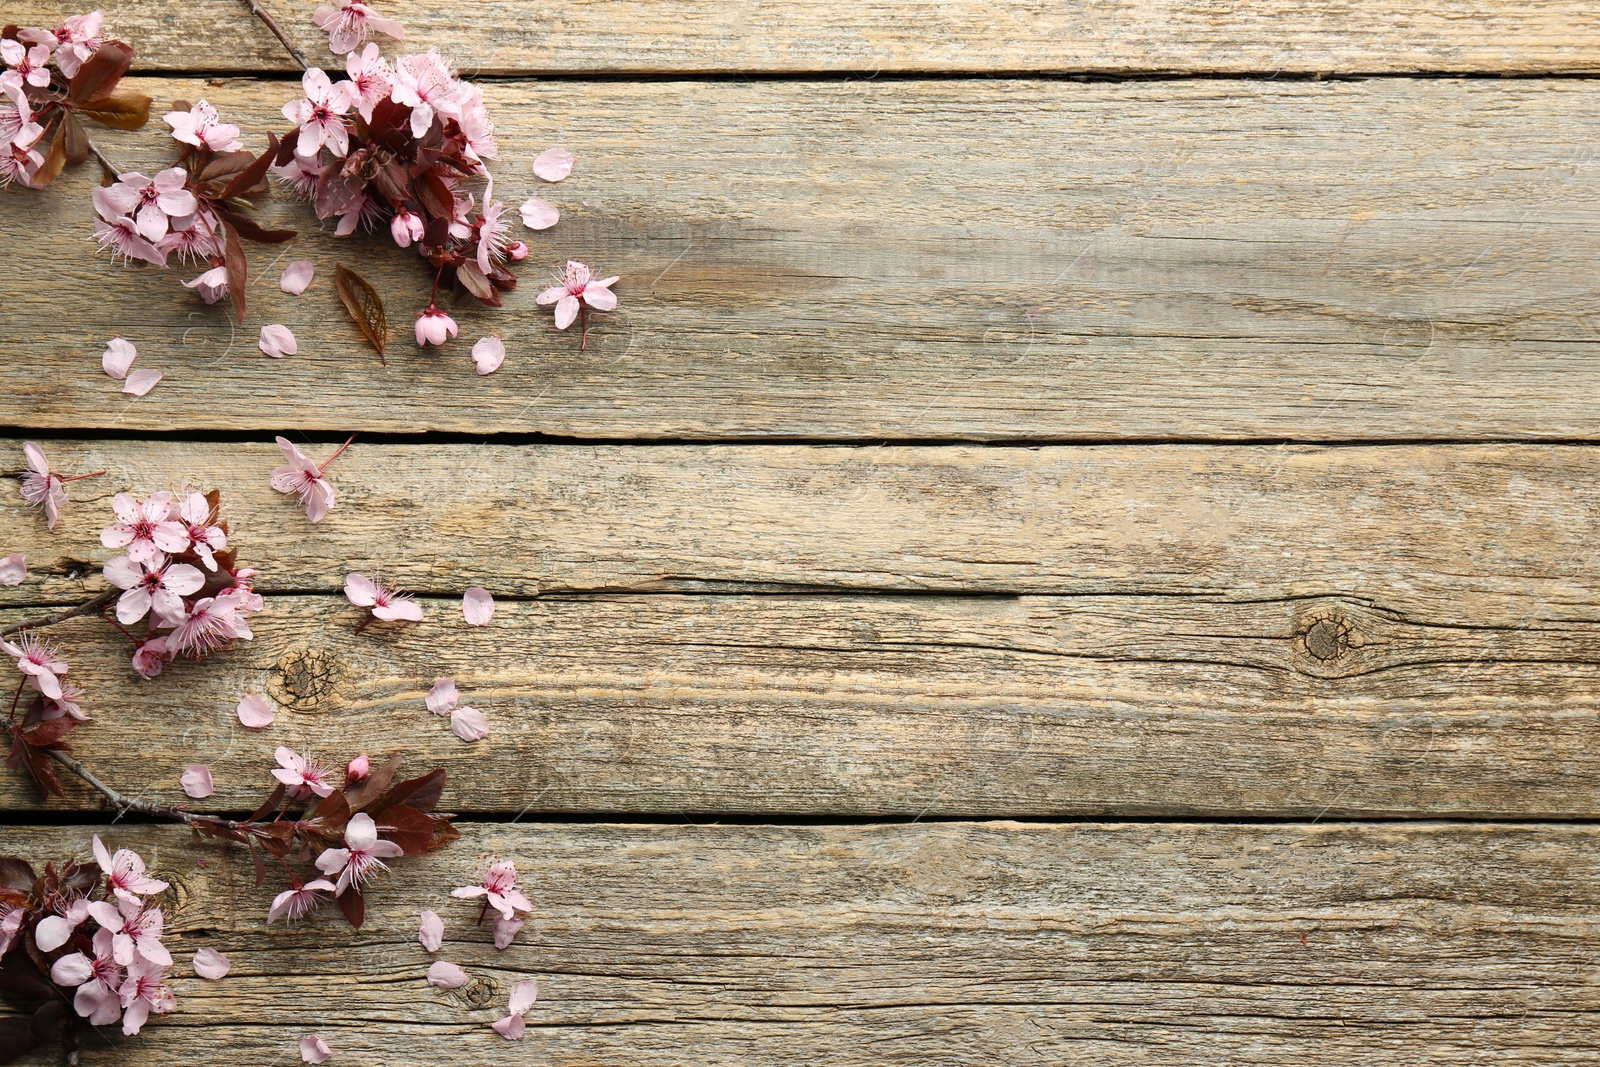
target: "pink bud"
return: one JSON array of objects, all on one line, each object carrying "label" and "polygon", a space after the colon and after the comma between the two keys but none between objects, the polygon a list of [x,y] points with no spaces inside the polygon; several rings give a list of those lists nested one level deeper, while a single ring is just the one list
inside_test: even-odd
[{"label": "pink bud", "polygon": [[421,217],[403,207],[393,217],[390,224],[391,234],[397,245],[402,248],[409,247],[413,242],[421,240],[424,230]]},{"label": "pink bud", "polygon": [[345,774],[347,786],[353,783],[366,779],[370,773],[370,763],[367,754],[362,754],[348,762]]},{"label": "pink bud", "polygon": [[454,338],[458,332],[457,324],[450,316],[439,310],[434,303],[430,303],[423,311],[418,313],[415,328],[416,341],[419,346],[430,344],[441,347],[448,338]]},{"label": "pink bud", "polygon": [[183,283],[185,287],[196,288],[203,301],[208,304],[213,304],[227,293],[227,270],[223,267],[216,267],[203,273],[195,279]]},{"label": "pink bud", "polygon": [[519,240],[513,242],[507,247],[506,252],[508,259],[515,261],[520,261],[526,259],[529,254],[529,249],[525,242]]}]

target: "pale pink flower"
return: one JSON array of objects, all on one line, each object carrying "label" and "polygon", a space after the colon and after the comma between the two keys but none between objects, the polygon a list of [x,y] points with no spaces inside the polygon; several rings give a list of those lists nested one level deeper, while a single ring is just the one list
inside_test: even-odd
[{"label": "pale pink flower", "polygon": [[37,143],[43,133],[43,127],[33,121],[33,110],[20,78],[0,76],[0,92],[9,100],[10,104],[0,104],[0,146],[14,146],[20,149],[29,148]]},{"label": "pale pink flower", "polygon": [[260,350],[270,357],[277,358],[296,354],[298,350],[295,336],[287,326],[280,324],[269,324],[261,327],[258,343]]},{"label": "pale pink flower", "polygon": [[575,159],[572,153],[558,146],[543,151],[536,157],[532,168],[535,176],[546,182],[555,183],[562,181],[570,175]]},{"label": "pale pink flower", "polygon": [[55,47],[54,59],[62,74],[69,78],[75,76],[82,64],[99,49],[104,42],[101,31],[103,12],[97,9],[87,14],[68,18],[51,31],[25,29],[18,34],[20,39],[29,44],[47,44]]},{"label": "pale pink flower", "polygon": [[310,1064],[321,1064],[327,1061],[331,1055],[331,1050],[325,1041],[317,1035],[305,1035],[299,1043],[299,1051],[303,1062]]},{"label": "pale pink flower", "polygon": [[304,293],[314,276],[315,268],[313,261],[301,259],[291,262],[280,275],[280,290],[291,295],[300,295]]},{"label": "pale pink flower", "polygon": [[403,248],[409,247],[413,242],[421,240],[424,233],[424,224],[420,215],[403,207],[395,213],[390,222],[391,235],[397,245]]},{"label": "pale pink flower", "polygon": [[516,867],[513,861],[497,861],[489,864],[481,884],[453,889],[451,895],[456,898],[467,899],[486,897],[488,905],[497,910],[504,919],[511,920],[516,917],[516,911],[532,911],[532,904],[516,885]]},{"label": "pale pink flower", "polygon": [[524,225],[528,228],[537,231],[549,229],[556,225],[559,220],[559,209],[542,198],[532,197],[521,205],[520,211]]},{"label": "pale pink flower", "polygon": [[158,564],[136,563],[127,555],[112,558],[103,565],[103,575],[110,584],[124,591],[118,600],[116,611],[118,621],[125,625],[131,625],[143,618],[153,609],[158,619],[171,627],[184,618],[185,610],[182,598],[198,592],[206,581],[203,572],[189,564],[168,562],[164,556],[157,556]]},{"label": "pale pink flower", "polygon": [[52,53],[50,46],[45,44],[26,45],[19,40],[0,40],[0,57],[22,81],[39,89],[50,85],[51,73],[48,68]]},{"label": "pale pink flower", "polygon": [[332,772],[317,759],[299,754],[285,746],[279,746],[275,751],[275,757],[280,766],[271,770],[272,775],[280,782],[289,788],[290,795],[303,797],[309,792],[321,797],[332,795],[336,787],[332,779]]},{"label": "pale pink flower", "polygon": [[442,346],[447,339],[458,335],[458,327],[454,320],[431,301],[428,306],[416,315],[415,334],[417,344],[421,347],[431,343],[436,346]]},{"label": "pale pink flower", "polygon": [[203,301],[212,305],[228,293],[228,276],[226,267],[219,266],[208,270],[191,280],[181,283],[186,287],[197,289]]},{"label": "pale pink flower", "polygon": [[[590,268],[581,262],[568,261],[564,273],[558,277],[560,284],[544,289],[536,298],[536,303],[542,305],[555,304],[555,324],[558,329],[566,329],[584,312],[591,308],[598,311],[612,311],[617,305],[617,297],[609,288],[620,279],[616,276],[594,281]],[[584,321],[585,338],[581,347],[586,347],[586,320]]]},{"label": "pale pink flower", "polygon": [[140,233],[136,222],[132,217],[119,211],[113,204],[109,189],[97,186],[91,190],[91,198],[96,210],[97,217],[94,221],[94,235],[102,250],[110,250],[114,261],[120,256],[127,262],[138,260],[165,267],[167,255]]},{"label": "pale pink flower", "polygon": [[131,666],[143,679],[149,680],[160,674],[169,655],[169,651],[165,637],[155,637],[142,642],[135,650],[131,658]]},{"label": "pale pink flower", "polygon": [[521,919],[512,919],[508,920],[502,917],[497,917],[494,923],[493,934],[493,944],[497,950],[503,950],[509,947],[513,942],[517,933],[523,928],[525,922]]},{"label": "pale pink flower", "polygon": [[124,1009],[122,1029],[125,1035],[132,1036],[139,1032],[151,1013],[166,1014],[175,1008],[175,997],[164,981],[165,968],[139,957],[128,968],[126,977],[120,991]]},{"label": "pale pink flower", "polygon": [[[180,264],[214,261],[224,255],[223,244],[219,236],[220,225],[214,214],[206,210],[199,210],[195,214],[171,219],[171,230],[154,245],[163,257],[176,255]],[[225,275],[219,281],[209,271],[192,282],[182,283],[191,288],[199,287],[203,299],[212,304],[226,290]]]},{"label": "pale pink flower", "polygon": [[166,638],[168,656],[188,655],[198,658],[225,647],[234,639],[250,639],[254,636],[246,623],[239,598],[226,591],[215,596],[199,599],[188,607],[184,616]]},{"label": "pale pink flower", "polygon": [[488,200],[486,195],[486,203],[478,224],[478,237],[476,253],[476,262],[479,269],[484,275],[490,274],[496,266],[504,262],[510,241],[509,223],[502,219],[506,208],[501,202]]},{"label": "pale pink flower", "polygon": [[153,179],[135,172],[119,175],[117,183],[106,188],[106,199],[118,216],[133,217],[138,233],[148,241],[156,241],[167,234],[171,219],[193,215],[199,206],[194,194],[186,188],[188,175],[182,168],[175,167],[159,172]]},{"label": "pale pink flower", "polygon": [[[0,957],[10,951],[17,942],[23,922],[27,917],[27,908],[10,905],[0,905],[0,933]],[[36,926],[35,940],[37,945],[38,938]]]},{"label": "pale pink flower", "polygon": [[382,860],[403,855],[403,848],[398,844],[378,838],[376,825],[371,816],[364,812],[359,812],[350,818],[345,831],[345,847],[325,850],[316,860],[316,867],[327,877],[337,876],[335,894],[342,894],[352,886],[359,890],[363,883],[388,866]]},{"label": "pale pink flower", "polygon": [[99,836],[92,837],[92,848],[94,856],[115,895],[122,901],[139,904],[142,896],[159,893],[169,888],[167,882],[147,877],[144,861],[138,854],[128,849],[120,849],[113,855],[109,853]]},{"label": "pale pink flower", "polygon": [[[18,143],[6,143],[0,140],[0,189],[19,179],[26,186],[31,187],[35,176],[44,163],[44,157],[37,151]],[[103,233],[108,226],[96,218],[95,223],[95,235],[102,248],[113,247],[113,261],[117,254],[128,255],[136,253],[138,258],[143,258],[143,247],[125,239],[119,224],[116,234]],[[132,229],[132,220],[118,220],[127,222],[128,230]],[[149,252],[154,254],[155,250],[151,248]]]},{"label": "pale pink flower", "polygon": [[164,377],[164,371],[146,368],[131,371],[124,380],[122,392],[138,397],[146,396]]},{"label": "pale pink flower", "polygon": [[113,932],[113,955],[117,963],[125,967],[131,966],[139,957],[161,966],[170,966],[173,958],[161,941],[164,931],[164,916],[160,907],[134,899],[118,899],[115,907],[104,901],[92,901],[88,906],[89,913],[101,927]]},{"label": "pale pink flower", "polygon": [[164,116],[164,121],[172,127],[174,140],[198,147],[206,147],[220,153],[240,150],[243,146],[239,138],[240,128],[236,125],[219,123],[217,110],[204,99],[200,99],[187,111],[171,111]]},{"label": "pale pink flower", "polygon": [[55,983],[64,987],[77,987],[74,1003],[75,1012],[95,1026],[105,1026],[118,1020],[122,1013],[122,1002],[119,992],[124,977],[122,969],[113,959],[113,932],[103,929],[96,932],[92,940],[93,960],[78,951],[64,956],[51,965],[50,977]]},{"label": "pale pink flower", "polygon": [[335,0],[334,5],[320,5],[313,13],[313,22],[329,34],[329,48],[335,54],[346,54],[358,47],[375,31],[395,39],[402,39],[404,35],[403,27],[395,21],[381,17],[371,5],[359,0]]},{"label": "pale pink flower", "polygon": [[284,918],[287,924],[292,925],[318,908],[324,902],[319,893],[332,893],[335,888],[332,882],[319,878],[307,883],[294,880],[288,888],[276,896],[269,909],[268,923]]},{"label": "pale pink flower", "polygon": [[231,963],[225,955],[215,949],[207,947],[199,949],[193,957],[193,968],[196,975],[203,979],[215,981],[225,977],[231,969]]},{"label": "pale pink flower", "polygon": [[477,374],[481,376],[493,373],[503,364],[505,357],[504,343],[497,337],[484,337],[475,343],[471,353]]},{"label": "pale pink flower", "polygon": [[260,729],[271,725],[275,718],[274,714],[264,698],[257,694],[248,693],[239,701],[236,712],[239,722],[247,728]]},{"label": "pale pink flower", "polygon": [[185,793],[191,798],[202,799],[211,796],[214,791],[213,777],[209,767],[203,764],[194,764],[186,767],[180,778],[180,783]]},{"label": "pale pink flower", "polygon": [[388,96],[393,84],[393,70],[380,54],[377,43],[369,43],[359,54],[352,50],[346,57],[346,70],[351,88],[346,91],[354,106],[365,121],[371,122],[374,106]]},{"label": "pale pink flower", "polygon": [[429,984],[441,989],[453,989],[465,985],[470,979],[469,975],[458,965],[444,961],[436,961],[427,969],[427,979]]},{"label": "pale pink flower", "polygon": [[143,503],[125,492],[113,496],[112,506],[117,522],[102,532],[100,539],[103,546],[109,548],[127,548],[127,555],[135,563],[153,564],[164,554],[182,553],[190,546],[185,525],[171,519],[173,494],[163,491],[151,495]]},{"label": "pale pink flower", "polygon": [[274,469],[270,478],[271,487],[280,493],[296,496],[305,508],[309,521],[319,523],[333,507],[335,500],[334,490],[322,473],[353,441],[352,436],[336,452],[320,465],[314,463],[286,439],[280,436],[276,441],[288,463]]},{"label": "pale pink flower", "polygon": [[481,89],[476,86],[460,82],[455,101],[458,109],[457,124],[466,143],[464,155],[478,162],[480,171],[484,160],[498,158],[498,145],[494,133],[494,125],[483,102]]},{"label": "pale pink flower", "polygon": [[30,505],[44,507],[48,528],[53,530],[59,516],[60,507],[68,501],[64,486],[65,478],[52,472],[42,448],[33,442],[25,442],[23,448],[29,471],[20,484],[22,498]]},{"label": "pale pink flower", "polygon": [[537,999],[537,982],[532,979],[520,981],[515,984],[510,995],[507,1016],[491,1024],[492,1028],[508,1040],[520,1040],[525,1034],[525,1014],[530,1011]]},{"label": "pale pink flower", "polygon": [[422,138],[432,124],[436,115],[458,119],[461,111],[455,100],[458,84],[450,64],[433,49],[425,53],[404,56],[397,61],[391,96],[394,102],[411,107],[411,130],[414,137]]},{"label": "pale pink flower", "polygon": [[418,941],[430,953],[437,952],[441,949],[444,929],[442,920],[438,914],[431,910],[423,910],[420,916]]},{"label": "pale pink flower", "polygon": [[421,621],[424,616],[422,607],[405,594],[396,589],[387,587],[359,572],[353,572],[347,576],[344,591],[352,606],[369,608],[372,616],[381,621]]},{"label": "pale pink flower", "polygon": [[48,698],[59,699],[63,696],[60,677],[68,672],[69,666],[55,647],[29,633],[23,633],[15,643],[0,639],[0,649],[17,660],[17,667],[31,685]]},{"label": "pale pink flower", "polygon": [[190,542],[190,550],[200,557],[208,570],[216,571],[214,552],[225,550],[227,543],[226,533],[220,526],[213,523],[214,517],[211,506],[204,495],[198,492],[191,492],[177,505],[178,519],[185,525]]},{"label": "pale pink flower", "polygon": [[[58,912],[41,918],[35,928],[35,943],[41,952],[50,953],[66,944],[76,929],[89,918],[88,898],[75,898]],[[12,914],[7,911],[7,918]]]},{"label": "pale pink flower", "polygon": [[22,584],[27,575],[25,556],[19,552],[0,559],[0,586],[14,586]]},{"label": "pale pink flower", "polygon": [[295,155],[288,163],[280,165],[274,164],[270,168],[290,189],[293,193],[304,198],[309,198],[314,195],[317,182],[327,167],[321,164],[317,157]]},{"label": "pale pink flower", "polygon": [[348,153],[349,139],[344,115],[351,109],[345,82],[333,85],[324,71],[318,68],[309,68],[302,76],[303,98],[283,105],[282,114],[299,127],[297,154],[314,157],[321,148],[326,147],[336,156],[342,157]]},{"label": "pale pink flower", "polygon": [[42,721],[49,721],[60,718],[65,715],[79,721],[89,721],[89,716],[82,711],[80,703],[86,692],[82,687],[69,683],[62,683],[62,696],[58,698],[45,697],[45,707],[41,714]]},{"label": "pale pink flower", "polygon": [[136,347],[120,337],[114,337],[108,343],[102,357],[102,366],[107,375],[117,380],[124,379],[137,355]]}]

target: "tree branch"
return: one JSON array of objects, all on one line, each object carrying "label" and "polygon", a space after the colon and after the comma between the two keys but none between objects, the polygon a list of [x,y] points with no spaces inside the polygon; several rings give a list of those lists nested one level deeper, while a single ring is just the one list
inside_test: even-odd
[{"label": "tree branch", "polygon": [[27,630],[38,629],[58,624],[73,618],[90,615],[96,615],[119,595],[121,591],[113,588],[108,590],[88,601],[75,607],[13,624],[0,630],[0,638],[5,638]]},{"label": "tree branch", "polygon": [[272,15],[259,0],[244,0],[254,15],[263,22],[285,48],[296,62],[304,69],[309,69],[310,64],[301,50],[286,33]]},{"label": "tree branch", "polygon": [[247,824],[212,816],[193,813],[141,799],[127,796],[101,780],[76,759],[62,750],[55,748],[43,748],[44,752],[61,764],[74,775],[107,798],[122,812],[132,812],[177,820],[192,826],[219,826],[235,830]]}]

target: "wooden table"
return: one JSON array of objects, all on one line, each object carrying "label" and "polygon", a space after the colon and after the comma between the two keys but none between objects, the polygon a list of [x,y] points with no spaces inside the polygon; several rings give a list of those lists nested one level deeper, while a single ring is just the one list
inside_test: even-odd
[{"label": "wooden table", "polygon": [[[262,794],[273,747],[390,752],[447,769],[463,840],[390,875],[358,936],[327,922],[269,930],[248,861],[163,825],[118,825],[87,791],[46,805],[15,774],[0,778],[1,849],[42,857],[86,848],[92,827],[145,850],[175,883],[174,955],[217,946],[235,962],[224,982],[178,981],[179,1012],[83,1062],[287,1064],[303,1032],[324,1034],[342,1065],[1600,1064],[1600,751],[1600,519],[1597,93],[1600,15],[1573,0],[1206,4],[780,0],[430,3],[391,0],[380,7],[484,81],[503,147],[500,194],[515,204],[536,190],[527,162],[557,142],[579,153],[574,179],[543,191],[564,209],[505,312],[461,311],[462,340],[377,363],[337,308],[324,274],[304,298],[281,295],[266,251],[242,330],[155,270],[121,270],[89,252],[88,167],[48,190],[0,196],[0,402],[12,467],[31,436],[68,470],[92,470],[53,535],[12,489],[0,494],[0,552],[25,551],[31,578],[0,593],[0,624],[97,593],[109,495],[186,485],[223,490],[236,538],[269,598],[252,643],[140,684],[101,625],[62,628],[97,719],[72,737],[78,756],[133,793],[173,803],[184,764],[213,765],[216,810],[246,810]],[[113,0],[107,22],[139,51],[137,87],[160,100],[206,96],[256,144],[294,90],[292,62],[235,0]],[[490,854],[519,862],[537,907],[517,946],[499,954],[444,904]],[[620,310],[597,319],[585,352],[532,304],[543,268],[571,254],[622,278]],[[360,433],[334,469],[338,508],[316,528],[265,484],[280,431],[322,453]],[[311,231],[282,256],[357,262],[403,320],[426,283],[412,258]],[[374,570],[422,596],[427,622],[363,631],[339,590],[348,570]],[[469,747],[442,730],[421,699],[438,675],[453,675],[495,731]],[[414,930],[420,907],[447,910],[450,958],[476,975],[463,990],[431,989]],[[168,378],[137,401],[99,372],[99,352],[119,334]],[[521,976],[542,980],[527,1039],[511,1046],[486,1029]],[[158,127],[100,138],[129,167],[156,168],[169,151]],[[239,728],[232,707],[246,690],[270,695],[280,718],[264,733]],[[301,354],[272,362],[253,343],[261,322],[289,324]],[[495,376],[472,373],[470,340],[493,330],[511,354]],[[499,599],[492,626],[468,630],[458,601],[475,584]],[[289,32],[323,57],[307,4],[277,4]],[[53,24],[61,8],[20,0],[7,19]],[[265,218],[305,228],[310,214],[279,197]]]}]

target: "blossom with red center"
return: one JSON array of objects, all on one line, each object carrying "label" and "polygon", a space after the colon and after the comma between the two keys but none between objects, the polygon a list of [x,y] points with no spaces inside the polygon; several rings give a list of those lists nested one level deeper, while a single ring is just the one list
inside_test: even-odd
[{"label": "blossom with red center", "polygon": [[370,43],[358,54],[352,49],[346,58],[346,70],[350,87],[347,91],[348,97],[364,121],[371,122],[374,106],[388,96],[393,84],[393,70],[380,54],[376,43]]},{"label": "blossom with red center", "polygon": [[183,617],[165,638],[167,656],[189,655],[197,659],[225,647],[234,639],[251,639],[254,635],[247,625],[238,600],[219,593],[216,597],[204,597],[188,607]]},{"label": "blossom with red center", "polygon": [[168,882],[146,876],[145,863],[137,853],[127,849],[119,849],[114,855],[109,853],[99,836],[95,835],[92,839],[93,853],[113,892],[119,900],[129,901],[137,904],[142,896],[158,893],[168,889]]},{"label": "blossom with red center", "polygon": [[203,209],[192,215],[170,219],[171,228],[167,235],[156,242],[156,250],[164,256],[176,255],[180,263],[207,262],[223,254],[222,242],[219,236],[220,226],[214,214]]},{"label": "blossom with red center", "polygon": [[380,16],[371,5],[360,0],[335,0],[335,4],[318,6],[313,13],[313,23],[329,34],[329,49],[335,54],[350,53],[376,31],[395,39],[403,38],[405,29],[397,22]]},{"label": "blossom with red center", "polygon": [[361,573],[351,573],[347,578],[344,590],[348,600],[355,606],[369,608],[372,617],[382,621],[421,621],[424,616],[422,607],[415,603],[409,595],[385,586]]},{"label": "blossom with red center", "polygon": [[118,211],[105,187],[95,187],[90,193],[98,216],[94,221],[94,237],[101,249],[111,251],[113,262],[120,257],[126,262],[137,260],[165,267],[168,253],[163,252],[140,233],[133,218]]},{"label": "blossom with red center", "polygon": [[488,905],[496,909],[504,920],[514,920],[516,911],[532,911],[532,904],[516,886],[516,867],[513,861],[498,861],[490,864],[480,884],[452,889],[451,896],[466,899],[485,897]]},{"label": "blossom with red center", "polygon": [[271,770],[272,775],[289,789],[290,797],[301,798],[312,792],[319,797],[328,797],[336,788],[331,770],[314,757],[302,755],[285,746],[279,746],[275,751],[275,756],[280,766]]},{"label": "blossom with red center", "polygon": [[287,462],[273,470],[270,477],[271,487],[280,493],[296,496],[305,508],[309,521],[319,523],[333,507],[335,499],[334,489],[323,475],[323,470],[349,446],[354,437],[349,438],[330,458],[319,465],[308,458],[286,439],[280,436],[275,439]]},{"label": "blossom with red center", "polygon": [[538,305],[555,305],[555,324],[558,329],[565,330],[582,314],[584,318],[581,348],[586,348],[587,310],[608,311],[617,307],[617,297],[609,288],[619,280],[619,275],[595,281],[591,269],[581,262],[567,261],[564,273],[558,276],[558,284],[542,291],[535,299]]},{"label": "blossom with red center", "polygon": [[501,202],[488,200],[486,193],[486,204],[478,225],[478,240],[476,252],[476,261],[480,270],[487,275],[497,266],[505,262],[511,239],[510,224],[502,218],[506,209]]},{"label": "blossom with red center", "polygon": [[368,813],[361,812],[352,816],[346,827],[345,847],[325,850],[316,861],[317,868],[328,877],[337,876],[335,895],[341,895],[353,886],[359,891],[363,883],[388,866],[382,860],[403,855],[403,849],[398,843],[378,839],[376,823]]},{"label": "blossom with red center", "polygon": [[204,573],[189,564],[167,562],[162,556],[158,565],[135,563],[127,556],[117,556],[103,566],[103,574],[109,583],[124,591],[119,598],[116,610],[118,621],[125,625],[131,625],[143,618],[153,609],[158,619],[166,625],[175,625],[186,617],[182,598],[199,591],[205,582]]},{"label": "blossom with red center", "polygon": [[431,343],[436,346],[442,346],[447,339],[457,336],[458,328],[453,318],[438,308],[435,303],[431,302],[428,306],[416,315],[415,334],[417,344],[421,347]]},{"label": "blossom with red center", "polygon": [[334,892],[334,884],[321,878],[303,884],[299,879],[293,880],[288,888],[275,897],[268,911],[268,923],[273,922],[280,918],[285,919],[288,925],[292,925],[321,906],[324,899],[318,894]]},{"label": "blossom with red center", "polygon": [[270,168],[290,189],[296,195],[307,198],[314,196],[318,180],[329,167],[320,165],[315,157],[295,155],[288,163],[280,165],[274,164]]},{"label": "blossom with red center", "polygon": [[198,199],[187,189],[188,175],[182,168],[174,167],[160,172],[152,178],[136,172],[120,174],[116,183],[105,188],[105,199],[119,216],[133,217],[139,235],[153,242],[167,235],[172,219],[193,215],[198,209]]},{"label": "blossom with red center", "polygon": [[170,654],[165,637],[155,637],[143,642],[136,648],[131,657],[131,665],[141,678],[148,680],[160,674]]},{"label": "blossom with red center", "polygon": [[240,150],[243,146],[239,138],[240,128],[236,125],[220,123],[218,112],[206,99],[200,99],[186,111],[171,111],[164,116],[164,121],[173,128],[173,136],[176,141],[198,147],[204,147],[220,153]]},{"label": "blossom with red center", "polygon": [[104,42],[102,34],[103,11],[96,10],[86,14],[68,18],[52,30],[26,29],[17,32],[18,39],[30,44],[45,44],[55,48],[54,60],[62,74],[70,79]]},{"label": "blossom with red center", "polygon": [[116,494],[111,504],[118,521],[101,533],[101,544],[108,548],[127,548],[127,557],[136,563],[157,564],[163,554],[178,554],[188,549],[190,543],[185,525],[171,519],[173,496],[163,490],[153,494],[142,502],[127,493]]},{"label": "blossom with red center", "polygon": [[336,156],[345,156],[349,148],[349,134],[344,116],[351,108],[347,81],[334,85],[323,70],[311,67],[302,76],[303,98],[283,105],[282,114],[299,127],[297,153],[303,156],[314,156],[325,146]]},{"label": "blossom with red center", "polygon": [[19,80],[38,88],[44,88],[50,86],[51,76],[48,65],[52,55],[52,48],[46,44],[26,45],[17,39],[0,40],[0,56]]},{"label": "blossom with red center", "polygon": [[127,969],[127,974],[119,991],[124,1009],[122,1030],[125,1035],[132,1036],[139,1032],[151,1013],[166,1014],[175,1008],[175,997],[164,981],[166,968],[140,957]]},{"label": "blossom with red center", "polygon": [[450,63],[431,48],[427,53],[402,56],[396,64],[391,97],[396,103],[411,107],[410,126],[413,137],[422,138],[437,117],[460,118],[461,111],[457,100],[459,84]]},{"label": "blossom with red center", "polygon": [[24,634],[15,643],[0,639],[0,649],[16,659],[18,668],[32,686],[48,698],[61,699],[63,692],[59,676],[67,673],[69,666],[54,646],[30,634]]},{"label": "blossom with red center", "polygon": [[190,542],[190,551],[200,557],[208,570],[216,571],[214,552],[224,550],[227,545],[226,533],[216,522],[212,507],[204,495],[198,492],[190,492],[178,505],[178,518],[185,526]]},{"label": "blossom with red center", "polygon": [[164,916],[160,908],[135,899],[119,899],[115,907],[103,901],[90,902],[88,912],[102,928],[113,933],[113,957],[119,965],[129,968],[139,957],[162,966],[170,966],[172,962],[171,954],[161,942],[164,930]]},{"label": "blossom with red center", "polygon": [[86,691],[81,687],[71,683],[62,682],[61,686],[62,694],[57,698],[45,697],[45,705],[40,716],[42,721],[50,721],[67,716],[79,721],[89,721],[89,716],[82,711],[81,703]]},{"label": "blossom with red center", "polygon": [[103,929],[96,932],[92,940],[93,958],[77,951],[61,957],[51,965],[50,977],[53,982],[66,988],[76,987],[74,1007],[78,1015],[96,1026],[104,1026],[116,1021],[122,1015],[122,1003],[119,991],[124,979],[124,972],[114,959],[113,932]]}]

